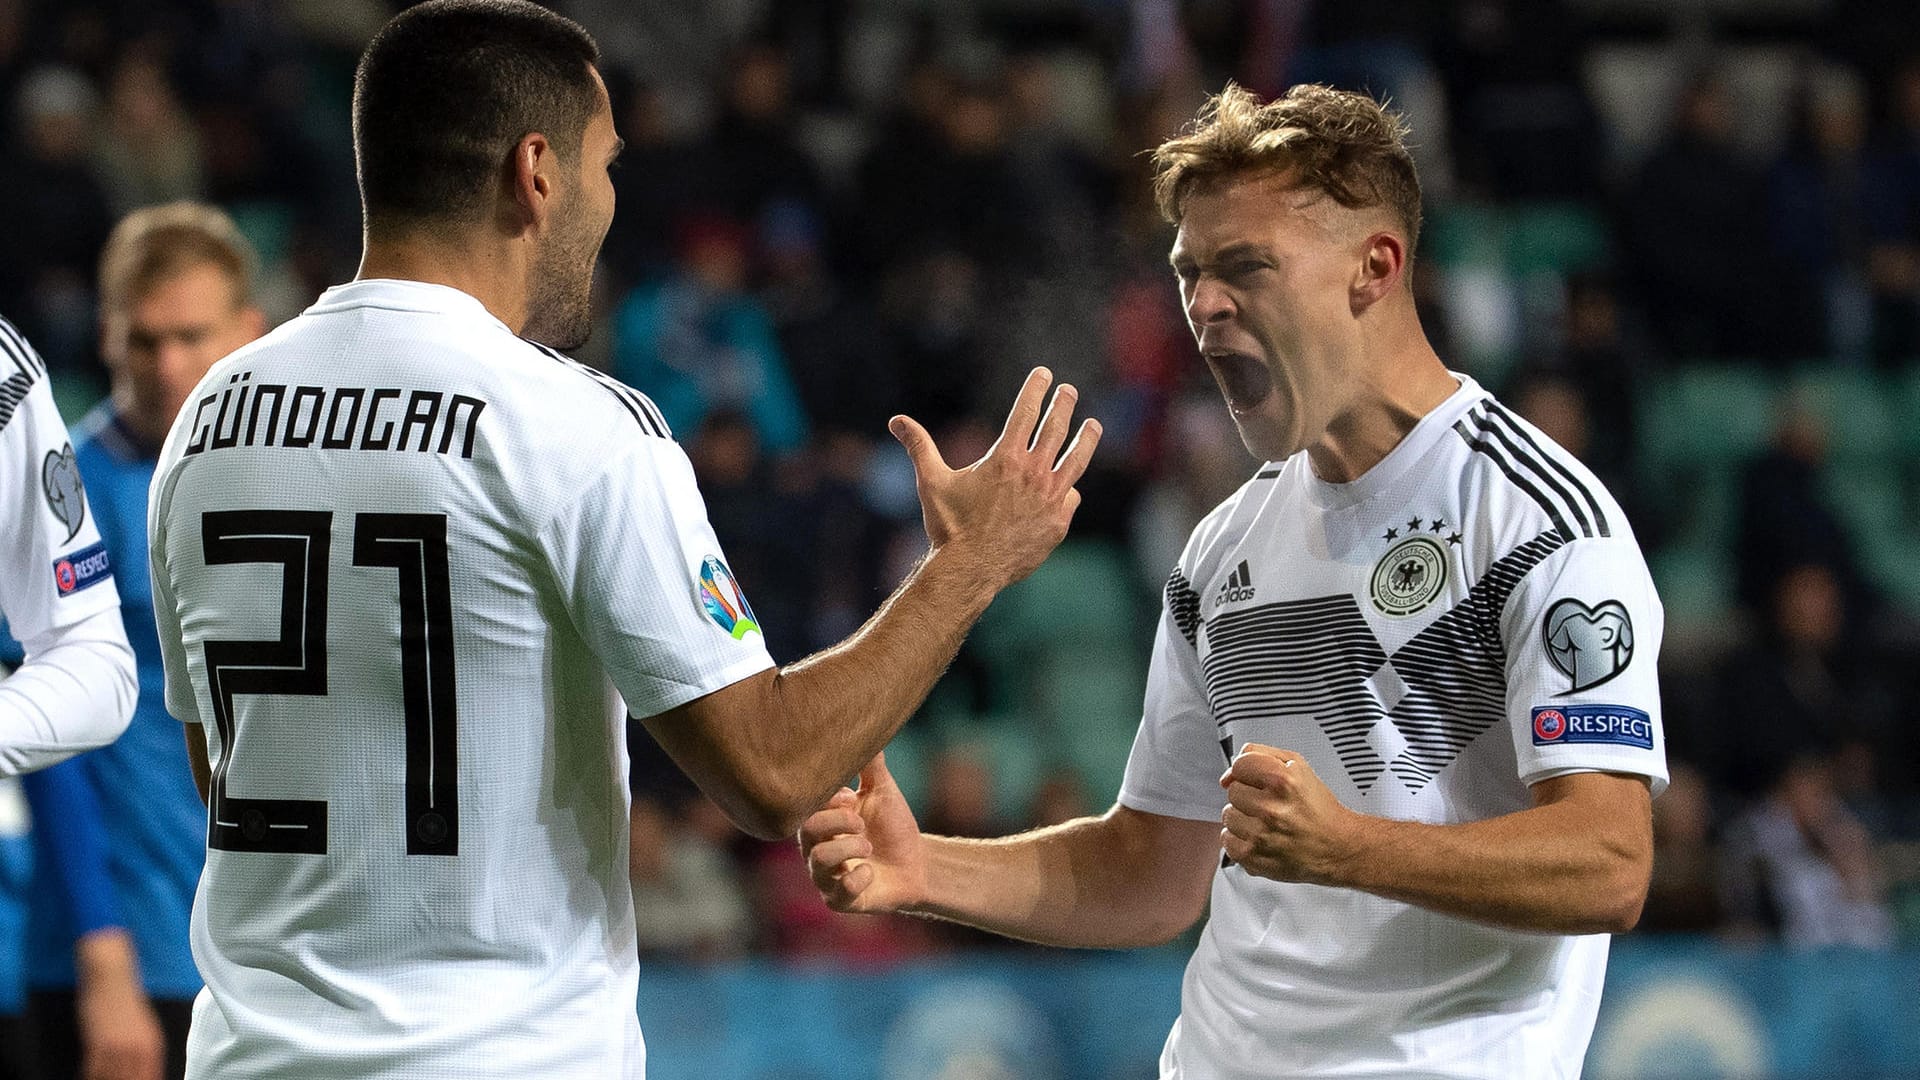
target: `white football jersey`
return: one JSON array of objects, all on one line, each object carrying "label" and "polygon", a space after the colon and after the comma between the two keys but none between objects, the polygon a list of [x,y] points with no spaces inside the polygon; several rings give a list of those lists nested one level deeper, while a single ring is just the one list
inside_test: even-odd
[{"label": "white football jersey", "polygon": [[332,288],[301,316],[217,364],[176,421],[154,479],[149,536],[169,709],[205,726],[213,767],[207,861],[192,915],[193,952],[208,986],[196,1003],[189,1049],[189,1076],[377,1078],[643,1077],[644,1050],[635,1014],[637,965],[627,868],[627,757],[619,695],[635,715],[655,715],[772,666],[712,533],[688,461],[644,396],[512,333],[466,293],[420,282],[365,281]]},{"label": "white football jersey", "polygon": [[118,610],[119,600],[105,548],[89,509],[70,437],[56,406],[42,359],[8,322],[0,319],[0,609],[12,636],[33,651],[46,644],[57,630],[70,627],[99,612]]},{"label": "white football jersey", "polygon": [[[1460,388],[1363,477],[1341,485],[1317,480],[1304,453],[1264,470],[1200,523],[1167,587],[1144,710],[1119,800],[1138,811],[1217,823],[1225,803],[1218,779],[1239,748],[1255,742],[1300,752],[1346,806],[1374,816],[1439,824],[1474,821],[1530,808],[1529,784],[1566,773],[1601,770],[1644,775],[1663,788],[1666,772],[1655,669],[1664,615],[1624,514],[1587,469],[1464,377]],[[1277,1077],[1570,1078],[1579,1074],[1602,986],[1609,937],[1524,933],[1482,925],[1355,890],[1269,881],[1228,863],[1216,873],[1209,921],[1184,979],[1181,1014],[1162,1053],[1161,1076],[1200,1080]]]}]

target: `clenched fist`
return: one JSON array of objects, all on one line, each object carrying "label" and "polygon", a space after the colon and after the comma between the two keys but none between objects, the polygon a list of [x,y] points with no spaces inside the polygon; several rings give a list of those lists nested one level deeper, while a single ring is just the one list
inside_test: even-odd
[{"label": "clenched fist", "polygon": [[1298,753],[1251,743],[1243,749],[1220,780],[1229,800],[1223,812],[1222,840],[1226,854],[1250,873],[1279,881],[1334,885],[1344,884],[1339,870],[1353,846],[1356,830],[1364,825],[1364,816],[1345,807]]}]

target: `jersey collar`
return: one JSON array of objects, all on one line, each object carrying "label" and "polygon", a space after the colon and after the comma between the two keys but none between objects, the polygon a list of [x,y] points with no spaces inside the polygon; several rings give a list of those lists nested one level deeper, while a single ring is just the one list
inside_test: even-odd
[{"label": "jersey collar", "polygon": [[1395,484],[1427,457],[1427,452],[1442,440],[1455,422],[1476,402],[1487,394],[1471,377],[1455,372],[1449,372],[1461,384],[1457,390],[1420,420],[1387,455],[1359,477],[1344,483],[1331,483],[1314,476],[1304,451],[1288,461],[1288,468],[1300,470],[1306,492],[1315,504],[1327,509],[1359,505]]},{"label": "jersey collar", "polygon": [[485,320],[511,333],[477,298],[454,287],[421,281],[394,279],[363,279],[329,287],[307,311],[308,315],[358,308],[370,308],[450,315],[465,319]]}]

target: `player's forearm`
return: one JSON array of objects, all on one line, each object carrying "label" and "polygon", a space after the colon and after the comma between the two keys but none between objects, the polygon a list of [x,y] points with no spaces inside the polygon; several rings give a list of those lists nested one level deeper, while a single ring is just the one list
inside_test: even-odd
[{"label": "player's forearm", "polygon": [[949,547],[932,552],[859,631],[838,645],[784,668],[772,684],[771,717],[778,720],[759,728],[765,743],[754,757],[784,777],[790,789],[791,833],[801,818],[819,806],[889,742],[952,661],[966,635],[990,603],[996,588],[962,552]]},{"label": "player's forearm", "polygon": [[1646,894],[1651,865],[1650,836],[1628,823],[1594,822],[1581,805],[1563,801],[1477,822],[1447,826],[1371,818],[1336,881],[1331,882],[1470,920],[1521,930],[1571,934],[1625,932],[1637,922]]},{"label": "player's forearm", "polygon": [[62,632],[58,639],[32,653],[24,665],[0,683],[0,775],[10,775],[47,767],[82,751],[109,744],[124,731],[132,715],[137,692],[133,659],[117,610],[103,611]]},{"label": "player's forearm", "polygon": [[101,929],[82,935],[75,944],[76,989],[82,994],[99,989],[115,989],[130,986],[138,987],[141,983],[136,952],[131,937],[125,929],[115,926]]},{"label": "player's forearm", "polygon": [[926,837],[928,899],[912,910],[1007,936],[1056,947],[1127,948],[1163,944],[1191,926],[1203,909],[1214,854],[1202,835],[1198,873],[1175,868],[1191,853],[1159,843],[1133,812],[1117,807],[1102,817],[1081,819],[1011,837],[990,840]]}]

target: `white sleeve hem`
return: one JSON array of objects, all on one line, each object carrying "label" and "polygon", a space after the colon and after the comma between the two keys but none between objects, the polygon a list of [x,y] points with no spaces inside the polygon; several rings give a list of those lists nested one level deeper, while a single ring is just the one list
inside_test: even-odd
[{"label": "white sleeve hem", "polygon": [[50,766],[81,752],[111,743],[127,728],[138,695],[133,658],[118,608],[102,611],[55,633],[51,644],[29,656],[19,669],[0,683],[0,777]]}]

